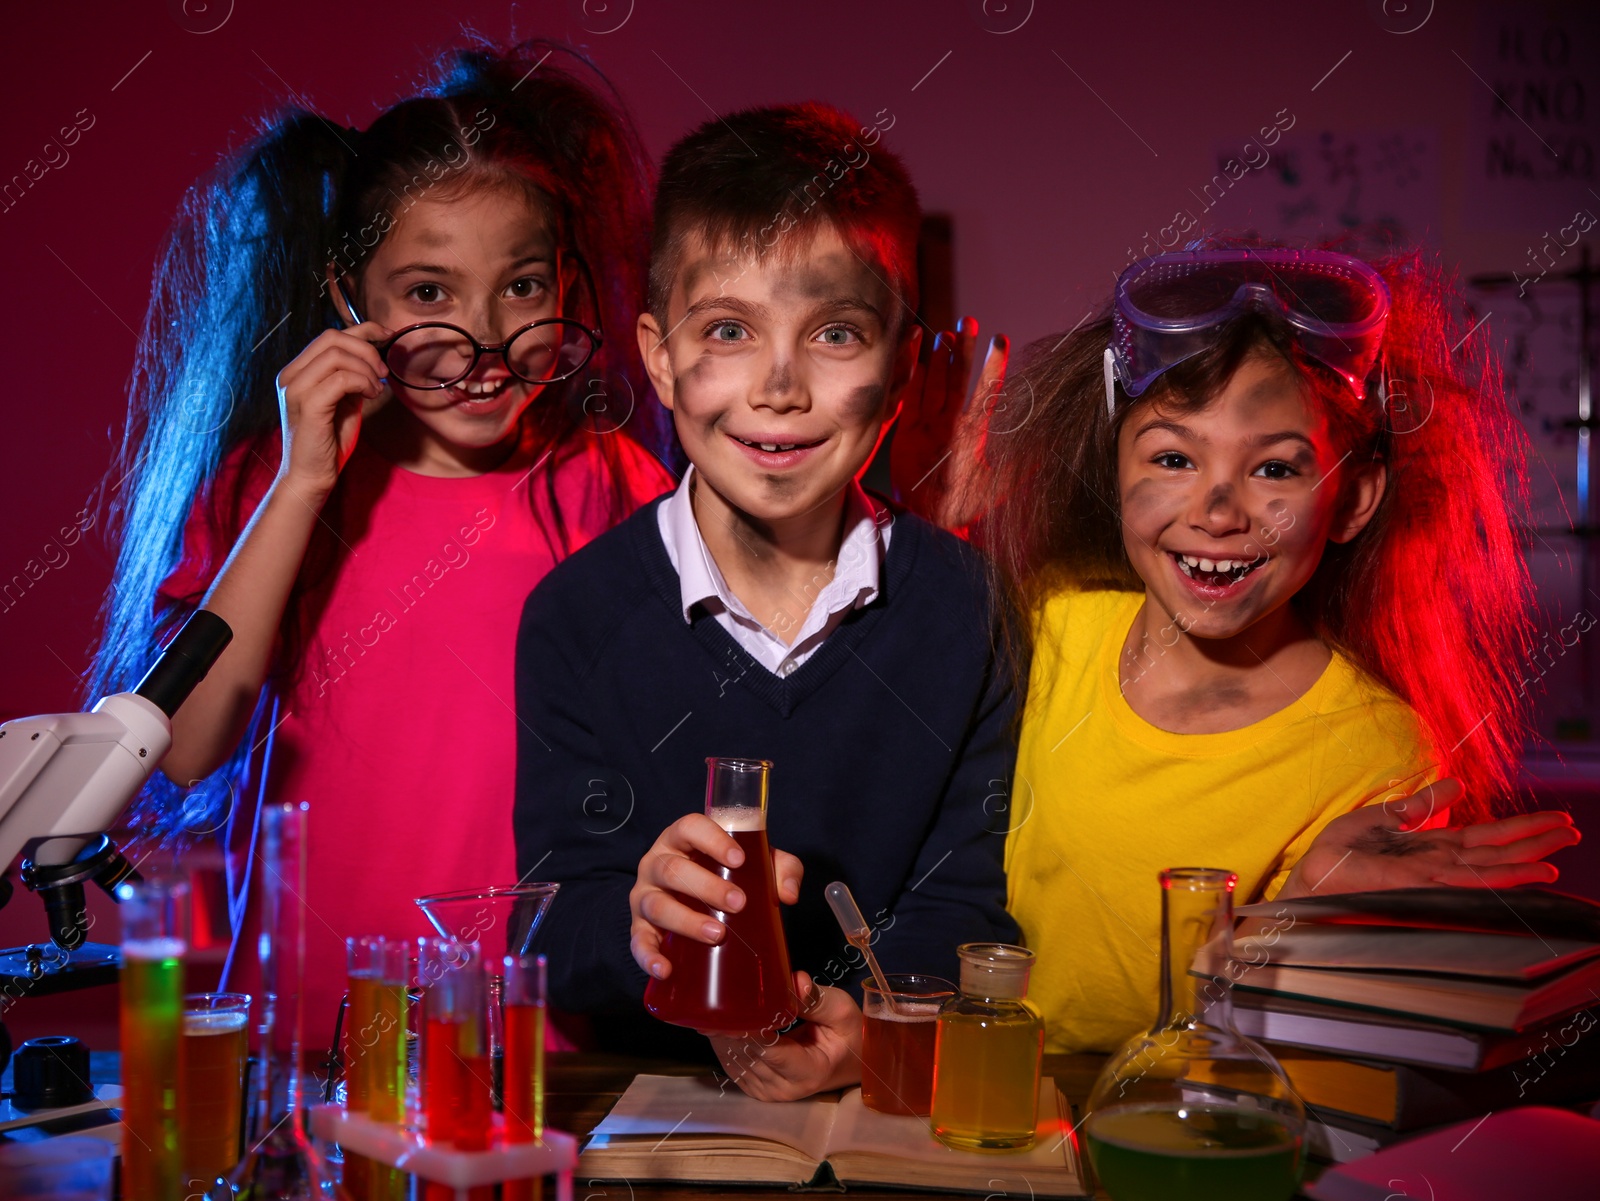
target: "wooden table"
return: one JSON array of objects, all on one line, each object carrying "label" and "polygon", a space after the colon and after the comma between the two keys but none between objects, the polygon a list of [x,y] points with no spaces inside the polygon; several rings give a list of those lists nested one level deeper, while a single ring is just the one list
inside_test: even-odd
[{"label": "wooden table", "polygon": [[[639,1073],[666,1075],[707,1075],[708,1065],[584,1053],[550,1053],[546,1061],[546,1120],[551,1127],[585,1137],[603,1118]],[[676,1201],[707,1196],[760,1198],[771,1201],[778,1189],[763,1187],[577,1181],[575,1196],[586,1201],[628,1201],[641,1197]],[[1046,1055],[1043,1074],[1054,1077],[1065,1096],[1080,1113],[1105,1057],[1096,1054]],[[907,1191],[851,1187],[846,1195],[866,1201],[907,1201]]]}]

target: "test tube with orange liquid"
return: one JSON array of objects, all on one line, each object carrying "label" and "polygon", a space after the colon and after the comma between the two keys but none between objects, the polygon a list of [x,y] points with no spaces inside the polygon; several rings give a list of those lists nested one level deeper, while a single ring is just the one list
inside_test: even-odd
[{"label": "test tube with orange liquid", "polygon": [[[349,1000],[343,1037],[346,1067],[346,1108],[353,1112],[366,1112],[373,1120],[398,1124],[404,1120],[406,1077],[406,995],[410,977],[410,942],[373,936],[347,938],[347,984]],[[404,1196],[405,1174],[346,1151],[344,1182],[354,1201],[381,1201]]]},{"label": "test tube with orange liquid", "polygon": [[[503,1000],[505,1060],[503,1089],[506,1141],[510,1143],[542,1142],[544,1130],[544,1058],[546,1030],[546,961],[543,955],[526,957],[504,956],[504,989]],[[503,1201],[539,1201],[543,1194],[540,1180],[517,1180],[504,1183]]]},{"label": "test tube with orange liquid", "polygon": [[746,903],[736,914],[712,910],[684,896],[678,898],[691,908],[707,913],[727,928],[721,941],[715,947],[668,931],[660,950],[672,966],[667,978],[650,980],[644,995],[645,1008],[658,1019],[709,1034],[737,1034],[782,1029],[798,1015],[766,824],[770,761],[708,757],[705,813],[736,840],[745,857],[738,868],[728,868],[695,851],[692,860],[741,889]]},{"label": "test tube with orange liquid", "polygon": [[129,1201],[164,1201],[185,1195],[180,1114],[184,1046],[183,956],[187,948],[184,915],[188,886],[183,882],[152,879],[121,884],[117,890],[123,921],[120,1018],[122,1107],[122,1197]]}]

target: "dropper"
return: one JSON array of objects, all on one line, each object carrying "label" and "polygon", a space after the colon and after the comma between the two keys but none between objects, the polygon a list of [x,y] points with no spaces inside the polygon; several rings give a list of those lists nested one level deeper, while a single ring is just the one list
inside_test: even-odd
[{"label": "dropper", "polygon": [[870,947],[871,930],[860,911],[847,884],[841,881],[834,881],[825,888],[825,896],[849,943],[861,951],[872,974],[885,1004],[891,1012],[897,1012],[889,983]]}]

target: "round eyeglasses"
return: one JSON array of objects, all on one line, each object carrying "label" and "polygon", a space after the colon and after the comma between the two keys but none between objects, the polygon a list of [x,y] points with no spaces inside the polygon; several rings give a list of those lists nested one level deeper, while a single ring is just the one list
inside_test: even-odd
[{"label": "round eyeglasses", "polygon": [[[569,318],[545,318],[521,326],[499,345],[484,346],[463,328],[444,322],[424,322],[403,328],[391,338],[375,345],[393,380],[416,390],[444,390],[470,377],[484,355],[503,355],[509,371],[518,379],[534,384],[550,384],[573,376],[584,367],[602,343],[601,332]],[[333,287],[356,325],[363,322],[342,282],[336,280]],[[595,294],[586,266],[578,260],[591,295]]]},{"label": "round eyeglasses", "polygon": [[478,342],[468,331],[447,323],[430,322],[409,326],[375,347],[389,369],[391,378],[408,387],[420,390],[446,389],[468,378],[485,355],[502,355],[512,376],[531,384],[548,384],[569,378],[583,368],[601,344],[601,334],[570,318],[549,318],[531,322],[512,333],[502,344],[487,346]]}]

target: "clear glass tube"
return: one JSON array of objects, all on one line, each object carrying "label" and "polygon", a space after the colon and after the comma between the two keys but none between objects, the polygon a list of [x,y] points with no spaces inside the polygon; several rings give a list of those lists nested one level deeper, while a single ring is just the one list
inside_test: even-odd
[{"label": "clear glass tube", "polygon": [[259,874],[262,901],[260,943],[262,994],[259,1032],[263,1058],[260,1087],[254,1099],[253,1140],[239,1166],[211,1192],[212,1201],[305,1201],[350,1200],[312,1141],[305,1124],[305,1106],[320,1099],[320,1091],[307,1079],[303,1042],[303,988],[306,948],[308,803],[265,804],[260,812],[262,857]]}]

